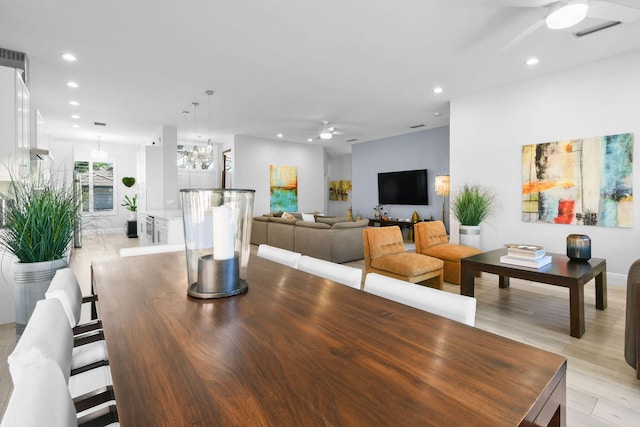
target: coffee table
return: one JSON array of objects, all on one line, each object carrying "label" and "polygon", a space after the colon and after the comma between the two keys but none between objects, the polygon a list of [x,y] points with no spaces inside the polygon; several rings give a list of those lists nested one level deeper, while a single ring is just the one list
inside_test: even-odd
[{"label": "coffee table", "polygon": [[474,297],[474,279],[476,272],[486,272],[499,275],[499,288],[508,288],[510,277],[570,288],[570,335],[579,338],[585,333],[584,306],[584,285],[595,278],[596,309],[604,310],[607,306],[606,259],[592,258],[588,261],[572,261],[567,256],[560,254],[546,253],[552,256],[552,262],[538,269],[500,263],[500,257],[507,254],[507,248],[502,248],[461,259],[461,294]]}]

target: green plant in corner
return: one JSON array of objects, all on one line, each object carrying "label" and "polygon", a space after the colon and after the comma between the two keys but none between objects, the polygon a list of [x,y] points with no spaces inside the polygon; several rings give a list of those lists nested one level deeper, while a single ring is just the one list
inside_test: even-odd
[{"label": "green plant in corner", "polygon": [[495,198],[493,194],[489,189],[483,188],[478,185],[465,185],[451,198],[451,206],[453,213],[462,226],[477,226],[490,215],[495,202]]}]

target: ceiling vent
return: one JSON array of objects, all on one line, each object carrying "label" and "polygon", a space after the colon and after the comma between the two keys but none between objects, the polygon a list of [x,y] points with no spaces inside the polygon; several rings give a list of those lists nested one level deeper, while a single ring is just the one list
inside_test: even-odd
[{"label": "ceiling vent", "polygon": [[103,127],[107,125],[107,124],[102,122],[98,122],[94,121],[93,124],[95,126],[103,126]]},{"label": "ceiling vent", "polygon": [[414,129],[426,126],[423,124],[419,124],[417,125],[410,126],[411,129]]},{"label": "ceiling vent", "polygon": [[29,87],[28,62],[28,58],[26,54],[22,52],[14,51],[0,47],[0,66],[3,66],[17,69],[22,71],[21,73],[24,83]]},{"label": "ceiling vent", "polygon": [[621,22],[619,21],[610,21],[603,24],[593,27],[584,30],[576,33],[575,34],[576,37],[581,37],[595,33],[621,24]]},{"label": "ceiling vent", "polygon": [[354,139],[350,139],[345,142],[347,142],[351,143],[357,141],[357,138],[352,138]]}]

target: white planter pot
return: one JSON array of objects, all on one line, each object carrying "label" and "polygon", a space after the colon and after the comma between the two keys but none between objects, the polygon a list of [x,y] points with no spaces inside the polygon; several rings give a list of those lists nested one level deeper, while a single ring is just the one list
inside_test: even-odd
[{"label": "white planter pot", "polygon": [[47,290],[55,273],[58,269],[65,268],[69,264],[64,259],[33,263],[14,263],[15,292],[16,334],[19,339],[33,311],[38,300],[44,299]]},{"label": "white planter pot", "polygon": [[137,211],[130,211],[129,216],[129,220],[133,221],[136,220],[137,220]]},{"label": "white planter pot", "polygon": [[463,245],[470,246],[475,248],[480,249],[480,226],[470,226],[460,225],[459,230],[459,243]]}]

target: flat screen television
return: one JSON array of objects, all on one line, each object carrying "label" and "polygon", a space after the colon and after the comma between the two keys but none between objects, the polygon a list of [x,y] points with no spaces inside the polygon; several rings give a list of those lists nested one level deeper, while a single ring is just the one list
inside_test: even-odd
[{"label": "flat screen television", "polygon": [[378,204],[384,204],[413,205],[428,205],[427,182],[427,169],[416,170],[392,172],[378,173]]}]

